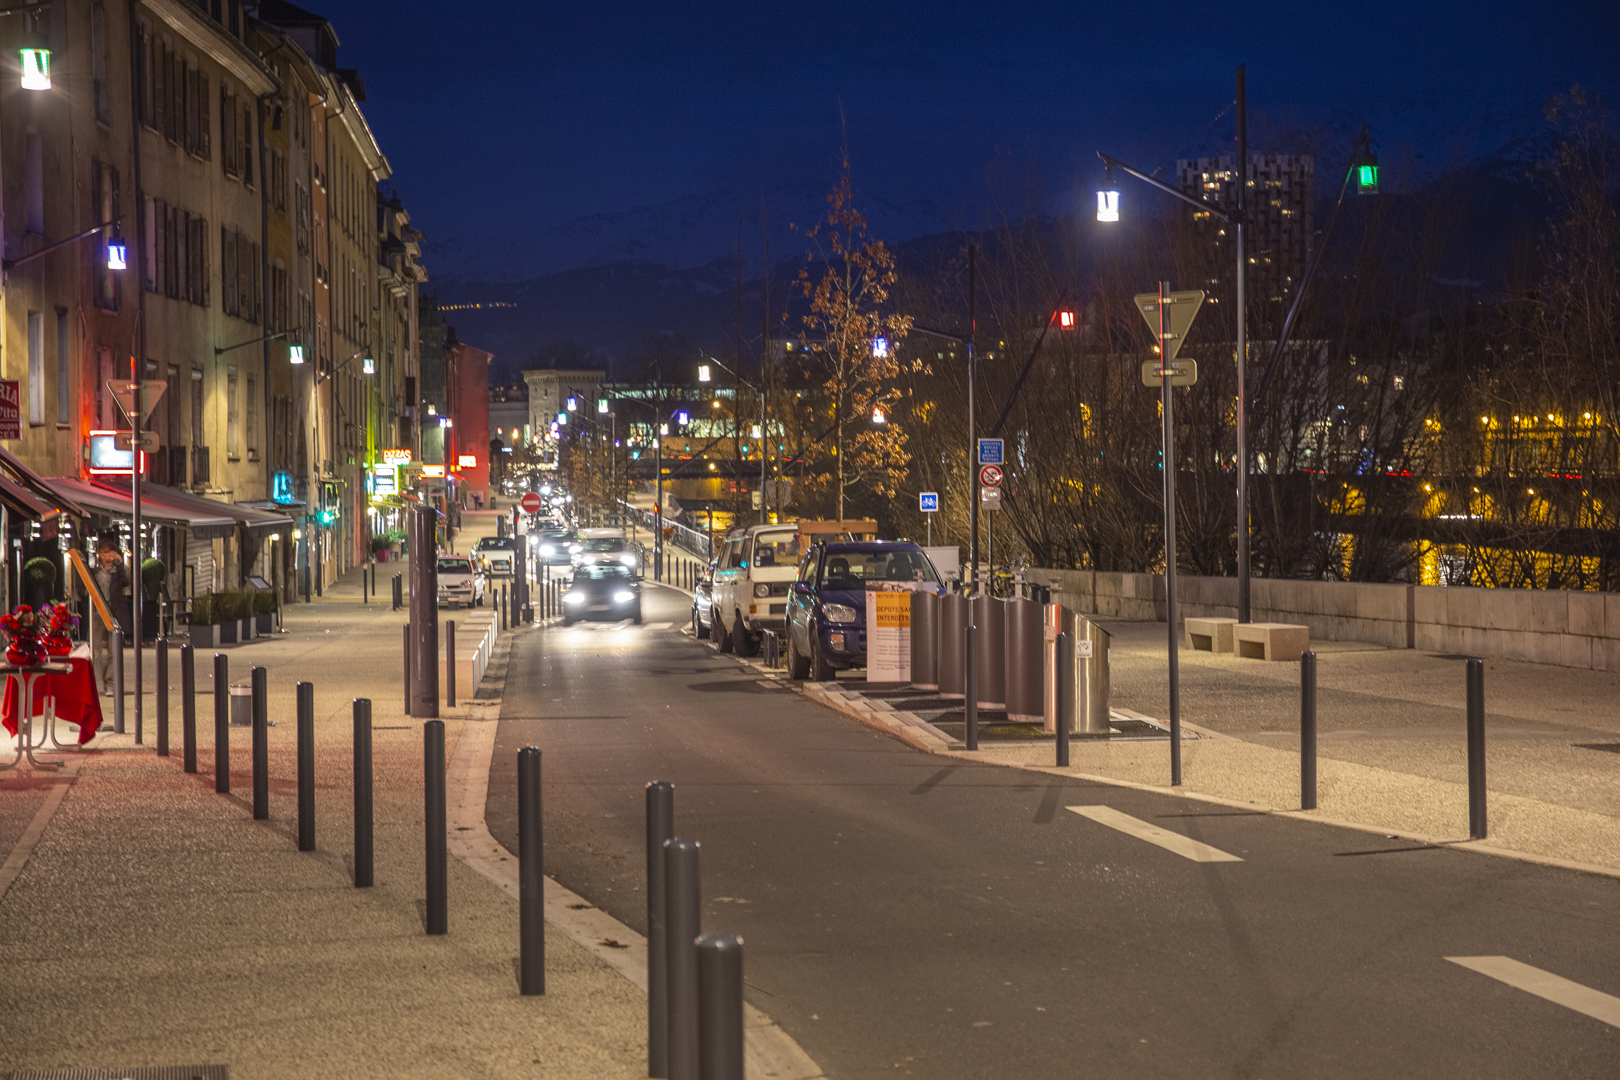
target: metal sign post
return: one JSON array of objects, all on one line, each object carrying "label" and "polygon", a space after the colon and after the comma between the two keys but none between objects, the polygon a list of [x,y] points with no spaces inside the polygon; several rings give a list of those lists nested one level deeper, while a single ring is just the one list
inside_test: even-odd
[{"label": "metal sign post", "polygon": [[1191,375],[1182,385],[1190,385],[1196,378],[1196,368],[1187,374],[1180,370],[1175,359],[1205,295],[1202,291],[1170,292],[1169,283],[1160,281],[1157,293],[1136,295],[1135,300],[1159,343],[1158,369],[1163,421],[1162,446],[1165,552],[1166,611],[1168,630],[1168,662],[1171,758],[1171,785],[1180,786],[1182,782],[1179,701],[1179,666],[1176,599],[1175,464],[1173,402],[1172,389],[1182,374]]},{"label": "metal sign post", "polygon": [[922,492],[919,496],[919,504],[920,510],[925,516],[925,522],[927,542],[926,546],[931,546],[931,526],[933,514],[937,512],[939,507],[939,497],[937,492]]},{"label": "metal sign post", "polygon": [[[141,482],[147,440],[143,430],[144,422],[166,389],[166,382],[132,380],[128,381],[110,381],[108,385],[120,409],[129,421],[132,460],[131,477],[132,496],[131,581],[131,605],[134,675],[134,720],[136,745],[143,743],[143,716],[142,707],[143,681],[141,648],[143,627],[142,608],[142,585]],[[137,363],[132,357],[131,375]]]}]

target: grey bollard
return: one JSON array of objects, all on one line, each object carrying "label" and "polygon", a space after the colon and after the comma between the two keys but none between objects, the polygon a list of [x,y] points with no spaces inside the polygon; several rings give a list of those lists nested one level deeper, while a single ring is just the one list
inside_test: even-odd
[{"label": "grey bollard", "polygon": [[159,637],[156,644],[155,658],[156,668],[156,704],[157,756],[170,756],[169,705],[169,681],[168,642],[166,637]]},{"label": "grey bollard", "polygon": [[935,692],[939,689],[938,632],[940,598],[938,594],[920,589],[911,593],[911,628],[910,635],[911,653],[911,685],[917,689]]},{"label": "grey bollard", "polygon": [[267,673],[264,667],[255,666],[250,669],[252,773],[252,794],[253,816],[254,820],[266,820],[269,816],[268,799],[269,793],[267,727]]},{"label": "grey bollard", "polygon": [[1315,809],[1317,805],[1317,656],[1314,651],[1306,651],[1301,654],[1301,807],[1306,810]]},{"label": "grey bollard", "polygon": [[194,653],[193,647],[189,643],[181,646],[181,667],[183,771],[194,775],[197,771],[197,751]]},{"label": "grey bollard", "polygon": [[125,734],[124,699],[124,663],[123,659],[124,637],[121,629],[114,629],[111,634],[111,654],[113,689],[113,729],[116,734]]},{"label": "grey bollard", "polygon": [[1075,638],[1076,619],[1072,611],[1059,604],[1046,604],[1043,611],[1044,678],[1043,701],[1044,731],[1053,732],[1066,727],[1071,733],[1076,730],[1076,667],[1071,658],[1066,660],[1059,658],[1057,644],[1059,635],[1067,635],[1071,646]]},{"label": "grey bollard", "polygon": [[976,628],[975,649],[976,666],[975,675],[978,703],[981,709],[1000,710],[1006,707],[1005,668],[1006,609],[1004,600],[982,593],[973,599],[973,621]]},{"label": "grey bollard", "polygon": [[313,683],[300,681],[296,685],[298,850],[302,852],[315,851],[315,831],[314,712]]},{"label": "grey bollard", "polygon": [[1044,719],[1045,644],[1042,605],[1032,600],[1016,598],[1006,602],[1006,629],[1004,658],[1006,687],[1005,699],[1009,720],[1032,723]]},{"label": "grey bollard", "polygon": [[653,781],[646,786],[646,839],[648,927],[648,1078],[664,1080],[668,1077],[668,1010],[666,910],[667,901],[664,842],[673,837],[673,785],[667,781]]},{"label": "grey bollard", "polygon": [[499,630],[504,632],[507,628],[506,592],[506,587],[502,585],[496,605],[499,622]]},{"label": "grey bollard", "polygon": [[743,973],[743,938],[729,934],[704,934],[696,939],[698,963],[700,1035],[700,1080],[744,1080]]},{"label": "grey bollard", "polygon": [[965,747],[970,752],[978,749],[978,706],[976,648],[978,627],[970,624],[964,628],[963,668],[965,679],[964,693]]},{"label": "grey bollard", "polygon": [[426,908],[425,931],[428,935],[443,935],[448,933],[447,894],[447,827],[445,726],[442,720],[434,719],[424,723],[424,807],[426,870]]},{"label": "grey bollard", "polygon": [[217,652],[214,657],[214,702],[215,744],[214,748],[216,793],[226,794],[230,792],[229,730],[230,726],[228,657]]},{"label": "grey bollard", "polygon": [[665,860],[668,1029],[668,1080],[699,1080],[698,984],[695,941],[701,932],[701,907],[699,865],[700,843],[676,837],[663,844]]},{"label": "grey bollard", "polygon": [[539,747],[528,745],[518,753],[520,931],[520,991],[523,996],[545,994],[544,889],[544,872],[541,770],[542,759]]},{"label": "grey bollard", "polygon": [[1482,659],[1472,658],[1467,661],[1466,676],[1467,702],[1467,759],[1470,839],[1483,840],[1487,835],[1485,728],[1484,686],[1483,681],[1484,667]]},{"label": "grey bollard", "polygon": [[[1056,727],[1056,767],[1067,768],[1070,764],[1070,724],[1060,722]],[[1066,666],[1072,667],[1072,638],[1067,632],[1058,634],[1054,642],[1054,659],[1060,671]],[[1060,679],[1054,681],[1054,716],[1063,716],[1065,712],[1066,698],[1065,694],[1066,686],[1064,680]]]},{"label": "grey bollard", "polygon": [[403,671],[404,715],[408,717],[412,715],[411,708],[412,693],[411,688],[411,655],[412,651],[411,628],[408,623],[403,625],[404,650]]},{"label": "grey bollard", "polygon": [[372,753],[371,704],[370,699],[356,698],[353,702],[353,727],[354,733],[353,756],[354,836],[354,887],[371,887],[374,883],[373,760]]},{"label": "grey bollard", "polygon": [[454,707],[456,695],[456,621],[450,620],[445,623],[446,637],[446,707]]},{"label": "grey bollard", "polygon": [[937,666],[938,688],[941,698],[960,699],[964,696],[966,679],[962,666],[965,653],[965,629],[968,624],[969,600],[959,594],[952,593],[941,597],[939,608]]}]

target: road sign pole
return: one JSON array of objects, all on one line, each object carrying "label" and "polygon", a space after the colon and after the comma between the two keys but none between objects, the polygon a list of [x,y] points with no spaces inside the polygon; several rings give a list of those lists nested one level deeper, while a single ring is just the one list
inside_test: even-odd
[{"label": "road sign pole", "polygon": [[142,702],[143,684],[141,647],[142,641],[142,588],[141,497],[142,431],[144,426],[143,385],[135,368],[139,362],[132,357],[133,411],[131,422],[134,435],[132,441],[132,580],[131,599],[134,672],[134,702],[135,740],[138,745],[142,742],[143,720]]},{"label": "road sign pole", "polygon": [[[975,246],[970,241],[968,249],[969,332],[966,346],[967,356],[967,414],[970,455],[970,478],[977,467],[977,444],[974,386],[975,382],[974,341],[976,334],[976,271]],[[976,594],[978,581],[978,544],[979,512],[978,501],[974,499],[970,480],[969,494],[970,510],[969,571],[964,577],[969,597]]]},{"label": "road sign pole", "polygon": [[1168,631],[1168,655],[1171,762],[1171,786],[1180,786],[1182,782],[1180,735],[1178,644],[1175,590],[1176,568],[1175,497],[1175,464],[1173,408],[1169,337],[1169,320],[1165,303],[1169,289],[1168,283],[1160,281],[1158,295],[1158,310],[1163,428],[1163,495],[1164,501],[1166,612]]}]

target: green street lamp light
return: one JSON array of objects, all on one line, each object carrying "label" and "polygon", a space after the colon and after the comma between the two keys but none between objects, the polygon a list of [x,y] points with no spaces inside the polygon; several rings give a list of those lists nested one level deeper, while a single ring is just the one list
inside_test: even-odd
[{"label": "green street lamp light", "polygon": [[20,51],[21,63],[21,85],[23,89],[39,91],[50,90],[52,86],[50,71],[51,50],[35,35]]}]

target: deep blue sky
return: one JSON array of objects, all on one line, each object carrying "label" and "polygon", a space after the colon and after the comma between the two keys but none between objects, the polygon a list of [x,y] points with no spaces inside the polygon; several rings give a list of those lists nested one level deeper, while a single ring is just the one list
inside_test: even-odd
[{"label": "deep blue sky", "polygon": [[628,2],[443,4],[417,0],[312,0],[342,38],[339,63],[360,68],[368,85],[367,113],[395,170],[394,183],[446,266],[475,270],[486,257],[495,272],[559,269],[621,250],[626,236],[654,235],[648,258],[705,257],[736,230],[737,207],[769,202],[776,217],[804,219],[836,173],[840,106],[846,111],[859,189],[892,238],[981,221],[994,210],[991,176],[1014,203],[1020,186],[1035,181],[1048,208],[1067,205],[1094,184],[1096,148],[1154,167],[1220,148],[1231,133],[1231,115],[1210,124],[1231,100],[1235,64],[1247,62],[1254,149],[1325,150],[1370,121],[1386,169],[1419,178],[1531,129],[1544,96],[1579,81],[1613,100],[1620,85],[1620,4],[1598,0],[1179,4],[1158,9],[1184,16],[1153,20],[1142,3],[913,3],[683,4]]}]

